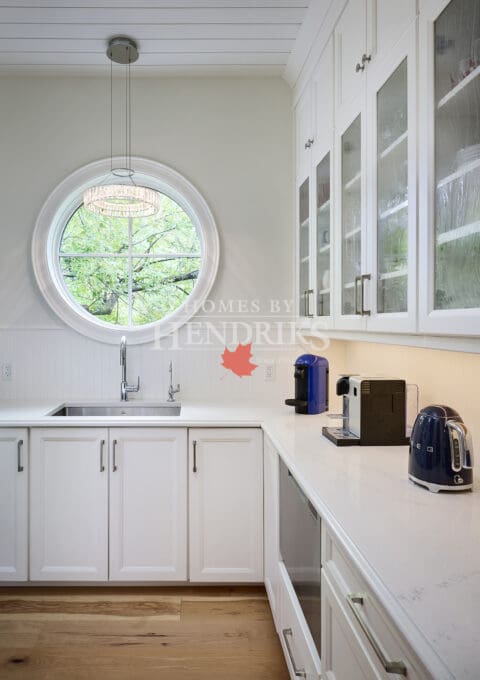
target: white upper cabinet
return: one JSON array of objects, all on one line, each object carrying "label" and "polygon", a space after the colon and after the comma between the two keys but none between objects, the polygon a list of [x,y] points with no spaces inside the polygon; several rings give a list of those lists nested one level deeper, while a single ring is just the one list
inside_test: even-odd
[{"label": "white upper cabinet", "polygon": [[480,16],[478,0],[431,1],[422,4],[420,37],[421,77],[421,133],[420,160],[421,166],[420,203],[420,261],[423,265],[420,271],[420,331],[425,332],[459,335],[480,335],[480,116]]},{"label": "white upper cabinet", "polygon": [[312,92],[309,86],[302,95],[297,104],[295,110],[295,120],[296,178],[297,184],[302,183],[309,173],[311,158],[310,150],[315,141],[314,138],[312,105]]},{"label": "white upper cabinet", "polygon": [[337,328],[360,329],[365,328],[364,303],[364,280],[362,276],[366,270],[365,240],[366,234],[365,213],[366,209],[365,188],[365,156],[366,144],[364,100],[359,104],[343,111],[345,115],[339,115],[335,141],[336,159],[336,193],[337,198],[335,216],[336,253],[335,282],[335,324]]},{"label": "white upper cabinet", "polygon": [[108,579],[108,430],[97,428],[47,428],[31,430],[31,457],[30,538],[30,580],[49,580],[102,581]]},{"label": "white upper cabinet", "polygon": [[392,332],[414,332],[416,328],[416,296],[417,292],[416,261],[417,205],[416,198],[417,166],[416,159],[417,128],[416,113],[416,76],[417,70],[416,47],[416,25],[415,21],[383,59],[377,59],[370,69],[367,78],[367,117],[370,127],[368,131],[367,174],[370,182],[367,186],[367,266],[362,295],[366,297],[361,308],[366,311],[366,326],[368,330]]},{"label": "white upper cabinet", "polygon": [[263,582],[263,467],[262,434],[261,429],[190,429],[189,434],[189,502],[190,580],[194,582]]},{"label": "white upper cabinet", "polygon": [[2,429],[0,433],[0,581],[22,581],[27,580],[28,574],[28,473],[29,469],[28,452],[28,431],[24,429]]},{"label": "white upper cabinet", "polygon": [[368,0],[369,6],[370,21],[368,23],[368,31],[372,37],[368,41],[371,46],[372,52],[376,57],[382,58],[390,52],[392,48],[401,37],[414,20],[417,12],[417,0],[403,0],[399,1],[391,0]]},{"label": "white upper cabinet", "polygon": [[176,428],[119,428],[110,430],[110,546],[110,580],[133,580],[180,581],[187,579],[187,436],[186,429]]},{"label": "white upper cabinet", "polygon": [[[298,153],[296,174],[297,180],[297,196],[296,200],[297,216],[297,316],[303,319],[321,317],[323,326],[331,324],[332,312],[331,303],[332,265],[332,226],[333,206],[331,180],[333,169],[333,156],[332,152],[333,140],[333,39],[330,39],[314,69],[311,80],[296,109],[297,123],[296,128]],[[305,118],[303,111],[306,100],[310,105],[308,109],[312,118],[310,126],[312,133],[307,142],[307,149],[303,149],[301,142],[306,135],[299,137],[302,122]]]},{"label": "white upper cabinet", "polygon": [[337,113],[358,97],[364,87],[365,59],[371,55],[367,53],[367,0],[349,0],[334,30],[335,54],[335,89],[336,93],[335,106]]}]

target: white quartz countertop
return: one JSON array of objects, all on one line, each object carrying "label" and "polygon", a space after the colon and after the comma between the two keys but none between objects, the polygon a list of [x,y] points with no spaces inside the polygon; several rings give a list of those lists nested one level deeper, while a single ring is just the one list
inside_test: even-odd
[{"label": "white quartz countertop", "polygon": [[156,426],[262,426],[308,496],[345,549],[355,561],[366,579],[403,634],[431,672],[434,679],[478,680],[480,676],[480,482],[477,472],[474,491],[460,494],[433,494],[409,482],[407,477],[408,447],[336,447],[322,436],[321,428],[327,421],[326,416],[296,416],[288,406],[272,409],[183,404],[179,417],[53,417],[45,415],[62,404],[58,402],[30,403],[0,403],[0,427],[145,425]]}]

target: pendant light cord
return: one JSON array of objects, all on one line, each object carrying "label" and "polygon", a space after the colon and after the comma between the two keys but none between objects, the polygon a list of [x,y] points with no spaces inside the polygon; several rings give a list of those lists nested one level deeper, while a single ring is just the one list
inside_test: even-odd
[{"label": "pendant light cord", "polygon": [[110,59],[110,156],[111,160],[110,165],[110,171],[113,172],[113,61],[114,60]]}]

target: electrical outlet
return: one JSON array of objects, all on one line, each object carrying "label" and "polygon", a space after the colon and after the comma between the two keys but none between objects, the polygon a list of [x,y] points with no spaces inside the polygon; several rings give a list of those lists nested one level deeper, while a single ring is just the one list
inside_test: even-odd
[{"label": "electrical outlet", "polygon": [[9,362],[4,362],[1,367],[1,377],[2,381],[11,381],[12,379],[12,364]]},{"label": "electrical outlet", "polygon": [[264,380],[267,381],[274,381],[275,379],[275,363],[271,361],[269,362],[265,362],[264,365]]}]

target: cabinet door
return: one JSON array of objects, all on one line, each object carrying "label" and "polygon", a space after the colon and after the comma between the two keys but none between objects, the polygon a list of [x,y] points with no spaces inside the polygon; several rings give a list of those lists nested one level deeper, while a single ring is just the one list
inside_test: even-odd
[{"label": "cabinet door", "polygon": [[308,176],[298,188],[297,193],[298,227],[297,246],[298,258],[298,271],[297,269],[298,283],[297,316],[310,319],[313,315],[313,306],[312,297],[314,292],[312,280],[312,235],[310,211],[310,179]]},{"label": "cabinet door", "polygon": [[371,662],[368,654],[347,617],[339,598],[331,586],[328,578],[322,569],[322,674],[328,680],[367,680],[380,679],[384,677]]},{"label": "cabinet door", "polygon": [[365,271],[365,251],[364,247],[365,237],[365,174],[364,170],[365,158],[364,142],[365,138],[364,123],[365,118],[363,106],[353,106],[344,120],[340,119],[337,135],[336,194],[341,200],[337,202],[336,221],[336,266],[335,270],[336,292],[336,314],[335,325],[340,328],[364,329],[365,325],[364,281],[361,274]]},{"label": "cabinet door", "polygon": [[[365,85],[365,70],[362,63],[362,55],[366,54],[367,0],[349,0],[335,28],[334,35],[336,60],[335,64],[336,100],[336,108],[337,112],[350,104],[361,92]],[[356,69],[358,63],[360,68]]]},{"label": "cabinet door", "polygon": [[186,559],[187,527],[187,430],[179,428],[119,428],[110,430],[110,580],[173,580],[178,581],[187,579]]},{"label": "cabinet door", "polygon": [[371,50],[375,55],[375,59],[383,59],[385,55],[389,54],[392,48],[402,36],[416,18],[416,0],[403,0],[400,2],[392,2],[392,0],[368,0],[369,4],[369,15],[367,31],[371,31],[372,38],[368,40]]},{"label": "cabinet door", "polygon": [[314,162],[320,160],[319,155],[325,155],[322,151],[317,152],[317,149],[331,148],[331,133],[333,128],[334,108],[334,71],[333,48],[333,36],[328,41],[317,64],[316,65],[311,78],[311,86],[313,101],[313,116],[314,144],[312,147],[312,152],[314,156]]},{"label": "cabinet door", "polygon": [[279,564],[280,560],[279,549],[279,497],[278,454],[269,440],[265,437],[264,444],[264,553],[265,575],[265,586],[276,627],[279,628],[279,585],[280,579]]},{"label": "cabinet door", "polygon": [[189,507],[190,548],[190,580],[196,582],[206,581],[233,582],[263,582],[263,467],[262,434],[260,429],[190,429],[189,434]]},{"label": "cabinet door", "polygon": [[366,324],[369,330],[405,332],[416,330],[416,225],[417,217],[416,192],[416,27],[414,23],[390,52],[388,59],[376,60],[368,74],[368,93],[367,112],[369,123],[369,169],[368,176],[372,184],[369,188],[368,225],[367,242],[369,248],[367,270],[370,275],[370,315]]},{"label": "cabinet door", "polygon": [[331,229],[333,209],[331,182],[332,170],[332,156],[329,149],[316,166],[315,173],[316,190],[315,195],[315,211],[316,223],[315,240],[316,248],[315,267],[316,271],[315,284],[315,315],[325,320],[330,320],[332,313],[331,295],[332,275],[332,241],[333,229]]},{"label": "cabinet door", "polygon": [[31,430],[30,462],[31,466],[30,536],[30,580],[53,581],[72,580],[85,581],[89,580],[100,581],[108,579],[108,470],[107,466],[108,430],[93,428],[47,428]]},{"label": "cabinet door", "polygon": [[310,155],[311,143],[313,143],[312,96],[311,90],[308,85],[299,100],[295,108],[295,123],[296,173],[297,183],[302,182],[309,173],[310,169]]},{"label": "cabinet door", "polygon": [[447,334],[480,335],[480,278],[479,271],[480,249],[480,118],[478,114],[480,98],[480,16],[477,0],[454,0],[443,2],[425,2],[425,10],[421,15],[421,78],[420,85],[422,112],[421,147],[420,224],[420,331]]},{"label": "cabinet door", "polygon": [[1,429],[0,434],[0,581],[23,581],[28,579],[28,475],[29,471],[28,452],[28,431],[24,429]]}]

